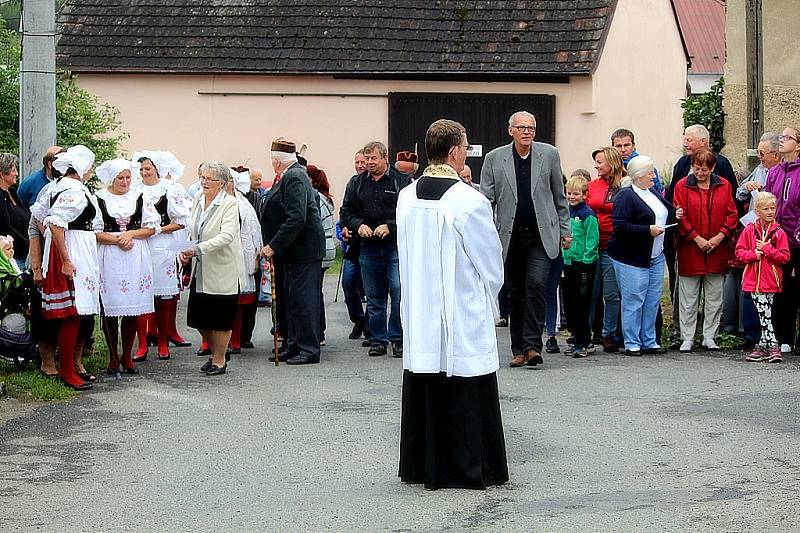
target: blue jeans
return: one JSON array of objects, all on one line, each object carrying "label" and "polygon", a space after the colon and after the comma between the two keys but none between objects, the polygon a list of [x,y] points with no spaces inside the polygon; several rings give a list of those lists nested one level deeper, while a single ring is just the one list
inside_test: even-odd
[{"label": "blue jeans", "polygon": [[620,293],[617,282],[617,278],[612,260],[606,251],[600,251],[598,257],[598,275],[602,280],[602,295],[604,302],[604,311],[602,336],[617,339],[618,321],[620,310]]},{"label": "blue jeans", "polygon": [[359,263],[352,261],[348,259],[344,259],[342,265],[342,288],[347,309],[350,321],[361,328],[368,327],[365,323],[365,314],[361,298],[363,291],[361,270]]},{"label": "blue jeans", "polygon": [[556,320],[558,312],[558,289],[563,267],[563,256],[559,253],[558,257],[551,262],[547,283],[545,299],[545,328],[548,336],[555,336],[556,332]]},{"label": "blue jeans", "polygon": [[663,288],[665,261],[663,253],[652,259],[649,269],[638,267],[612,260],[622,299],[622,329],[625,348],[634,351],[658,347],[659,345],[655,330],[655,324]]},{"label": "blue jeans", "polygon": [[[393,240],[389,242],[376,242],[365,240],[362,244],[359,259],[363,284],[367,299],[367,313],[373,344],[387,344],[391,342],[402,342],[402,331],[400,321],[400,283],[398,254],[396,244]],[[391,295],[391,306],[387,325],[387,300]]]}]

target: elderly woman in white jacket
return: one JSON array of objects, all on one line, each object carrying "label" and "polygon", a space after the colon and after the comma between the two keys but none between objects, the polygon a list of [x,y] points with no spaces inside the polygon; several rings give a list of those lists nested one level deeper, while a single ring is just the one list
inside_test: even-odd
[{"label": "elderly woman in white jacket", "polygon": [[202,336],[209,340],[212,357],[200,369],[209,376],[224,374],[227,370],[226,351],[234,324],[240,291],[246,286],[244,273],[239,218],[239,205],[236,199],[225,191],[225,186],[231,180],[230,169],[221,161],[208,161],[200,165],[199,173],[202,184],[202,193],[195,198],[188,227],[192,246],[182,251],[178,257],[183,265],[192,259],[192,272],[187,317],[188,325],[199,330]]}]

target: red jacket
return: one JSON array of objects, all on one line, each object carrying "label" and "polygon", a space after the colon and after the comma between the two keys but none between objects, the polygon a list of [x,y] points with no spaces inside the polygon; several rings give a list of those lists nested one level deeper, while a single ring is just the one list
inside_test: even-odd
[{"label": "red jacket", "polygon": [[[777,293],[782,291],[782,266],[790,260],[790,253],[787,235],[775,221],[765,228],[757,221],[747,225],[740,236],[735,249],[736,258],[745,263],[743,274],[742,290],[746,292],[769,293]],[[763,253],[761,260],[757,258],[755,251],[756,247],[756,240],[764,240],[764,236],[769,241],[762,247]]]},{"label": "red jacket", "polygon": [[606,250],[613,230],[612,216],[614,191],[609,191],[609,182],[601,177],[590,182],[585,202],[594,212],[598,218],[599,234],[600,235],[599,246],[599,250]]},{"label": "red jacket", "polygon": [[711,273],[723,274],[727,272],[730,247],[724,242],[710,253],[702,252],[693,239],[698,235],[708,240],[722,232],[728,240],[733,236],[738,223],[738,214],[733,200],[730,183],[716,175],[712,174],[707,194],[702,193],[693,174],[683,178],[675,185],[673,203],[676,208],[683,208],[683,217],[679,220],[677,249],[678,265],[678,274],[684,276],[699,276]]}]

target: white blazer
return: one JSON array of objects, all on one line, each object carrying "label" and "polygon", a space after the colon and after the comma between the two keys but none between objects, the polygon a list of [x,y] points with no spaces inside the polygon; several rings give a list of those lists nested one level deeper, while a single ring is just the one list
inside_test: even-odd
[{"label": "white blazer", "polygon": [[404,368],[417,373],[444,373],[448,376],[474,377],[495,372],[499,367],[494,321],[498,318],[497,295],[503,283],[502,246],[495,227],[490,203],[482,194],[460,181],[451,167],[445,167],[447,176],[431,176],[440,179],[454,179],[458,182],[450,187],[438,201],[417,198],[417,181],[400,191],[396,213],[401,291],[401,317],[404,334]]}]

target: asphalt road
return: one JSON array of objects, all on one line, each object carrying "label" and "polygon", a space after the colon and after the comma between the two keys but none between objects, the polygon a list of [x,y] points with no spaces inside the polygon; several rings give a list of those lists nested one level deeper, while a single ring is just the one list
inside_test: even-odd
[{"label": "asphalt road", "polygon": [[[202,361],[191,348],[176,350],[172,361],[143,363],[141,376],[99,382],[93,391],[69,403],[47,404],[0,426],[0,531],[656,531],[800,531],[800,425],[798,421],[798,357],[779,365],[744,363],[741,354],[655,356],[638,358],[601,354],[579,361],[559,355],[546,356],[543,368],[500,369],[499,378],[511,480],[506,486],[483,491],[449,490],[429,491],[400,483],[397,474],[402,362],[388,357],[369,358],[359,342],[347,340],[349,326],[342,301],[328,304],[328,342],[321,365],[276,368],[267,362],[269,309],[259,310],[257,349],[235,358],[225,376],[210,378],[197,372]],[[508,332],[498,329],[505,364]],[[329,276],[326,289],[330,303],[336,280]]]}]

